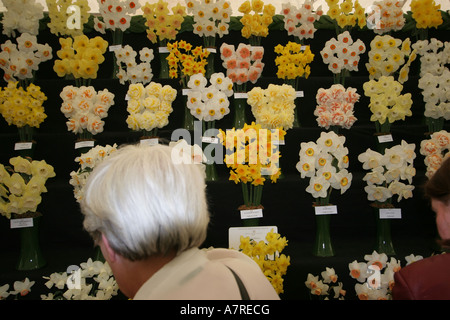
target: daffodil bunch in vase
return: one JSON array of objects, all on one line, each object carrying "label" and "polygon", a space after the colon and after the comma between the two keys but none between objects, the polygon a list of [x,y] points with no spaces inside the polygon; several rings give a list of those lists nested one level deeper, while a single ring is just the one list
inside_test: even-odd
[{"label": "daffodil bunch in vase", "polygon": [[1,45],[0,60],[0,68],[4,71],[3,79],[8,82],[11,81],[19,81],[20,85],[25,89],[28,85],[34,81],[35,74],[39,67],[39,64],[51,60],[53,56],[52,53],[52,48],[47,44],[39,44],[35,35],[24,33],[15,39],[18,44],[14,44],[10,39]]},{"label": "daffodil bunch in vase", "polygon": [[[2,33],[9,37],[16,37],[16,31],[21,34],[26,33],[33,35],[38,35],[39,31],[39,21],[44,18],[44,8],[42,4],[38,3],[34,0],[24,0],[22,1],[8,0],[1,1],[6,9],[3,15],[1,22],[3,26]],[[24,10],[25,7],[28,10]]]},{"label": "daffodil bunch in vase", "polygon": [[[216,121],[220,120],[230,112],[229,105],[229,97],[233,95],[233,84],[229,78],[222,73],[215,73],[211,75],[209,87],[208,85],[208,79],[201,73],[191,76],[188,83],[187,102],[187,107],[192,115],[202,123],[202,138],[208,139],[217,135],[215,125]],[[215,164],[213,159],[207,159],[206,167],[206,177],[208,181],[213,181],[218,180]],[[207,141],[202,145],[205,149],[207,146]],[[208,155],[214,158],[215,154]]]},{"label": "daffodil bunch in vase", "polygon": [[160,63],[160,69],[159,78],[168,79],[169,77],[169,68],[167,59],[166,59],[169,54],[167,46],[168,41],[175,40],[177,35],[186,16],[186,7],[180,4],[177,4],[171,8],[172,13],[171,15],[168,7],[168,3],[162,0],[160,0],[156,3],[151,4],[147,2],[142,8],[143,16],[146,20],[145,25],[147,28],[147,38],[153,43],[158,44],[158,51]]},{"label": "daffodil bunch in vase", "polygon": [[91,79],[96,79],[99,68],[99,65],[103,63],[105,59],[104,54],[108,46],[108,42],[99,36],[90,39],[85,35],[80,35],[73,38],[59,38],[59,42],[62,48],[57,52],[58,59],[55,60],[53,69],[59,77],[73,77],[75,80],[75,84],[79,87],[89,85]]},{"label": "daffodil bunch in vase", "polygon": [[440,3],[439,5],[433,0],[412,0],[410,4],[411,11],[413,20],[416,22],[416,26],[415,35],[418,40],[423,40],[428,39],[428,29],[432,28],[436,28],[442,24],[443,20],[442,15],[440,11]]},{"label": "daffodil bunch in vase", "polygon": [[[412,180],[416,173],[413,163],[416,156],[415,151],[415,144],[408,144],[406,141],[402,140],[401,144],[385,149],[383,153],[374,151],[369,148],[365,152],[358,155],[358,159],[362,164],[363,169],[370,171],[364,176],[363,180],[367,182],[367,186],[363,189],[367,192],[367,199],[372,202],[371,205],[374,209],[376,214],[377,228],[377,232],[376,251],[388,254],[395,254],[391,236],[391,218],[401,218],[401,213],[388,209],[396,209],[392,201],[394,195],[397,195],[397,203],[404,199],[410,199],[413,195],[414,185],[412,185]],[[402,182],[406,180],[409,184]]]},{"label": "daffodil bunch in vase", "polygon": [[362,7],[358,0],[353,1],[351,0],[344,0],[339,4],[340,0],[326,0],[328,7],[327,16],[332,19],[335,24],[336,33],[339,34],[345,31],[348,31],[357,25],[361,29],[366,26],[366,21],[365,8]]},{"label": "daffodil bunch in vase", "polygon": [[301,78],[307,79],[311,72],[309,64],[313,61],[314,57],[310,49],[310,46],[303,46],[294,42],[288,42],[286,46],[278,45],[273,49],[277,55],[275,59],[275,63],[277,67],[277,78],[283,79],[286,84],[290,85],[295,89],[296,95],[296,107],[294,113],[294,127],[299,127],[300,125],[298,117],[298,110],[300,106],[300,99],[297,99],[303,96],[303,92],[299,90],[299,83]]},{"label": "daffodil bunch in vase", "polygon": [[450,156],[450,133],[444,130],[432,133],[429,139],[422,140],[420,144],[420,154],[424,156],[424,162],[426,166],[426,177],[431,178],[431,177],[441,165],[444,160]]},{"label": "daffodil bunch in vase", "polygon": [[370,102],[369,107],[372,113],[370,120],[375,123],[376,131],[377,136],[389,134],[391,126],[395,121],[404,120],[406,116],[412,116],[411,108],[413,101],[412,103],[411,93],[402,94],[403,86],[391,76],[382,76],[377,80],[371,80],[363,84],[364,94],[370,98]]},{"label": "daffodil bunch in vase", "polygon": [[314,22],[319,20],[323,13],[322,6],[320,6],[313,12],[313,1],[309,0],[303,3],[299,8],[291,3],[283,3],[282,6],[281,13],[283,17],[284,23],[284,28],[289,36],[293,36],[297,43],[303,43],[305,39],[312,39],[316,30],[317,30],[314,25]]},{"label": "daffodil bunch in vase", "polygon": [[287,269],[290,264],[290,256],[287,256],[282,252],[288,244],[286,237],[281,237],[280,233],[276,233],[272,230],[266,234],[265,240],[256,241],[248,237],[241,236],[239,250],[248,256],[259,265],[261,269],[278,294],[284,293],[283,283],[284,281],[283,276],[287,274]]},{"label": "daffodil bunch in vase", "polygon": [[[54,168],[43,160],[39,161],[18,156],[10,159],[9,162],[10,166],[5,166],[0,163],[0,214],[8,219],[11,219],[11,223],[19,228],[21,245],[19,259],[16,268],[19,270],[31,270],[43,267],[46,263],[41,251],[39,241],[39,221],[42,214],[36,210],[42,201],[41,193],[47,193],[46,183],[48,179],[55,176]],[[25,218],[27,220],[17,220]]]},{"label": "daffodil bunch in vase", "polygon": [[395,38],[389,35],[377,35],[370,43],[369,60],[366,64],[366,69],[368,70],[370,79],[378,79],[382,76],[394,76],[398,71],[398,81],[403,84],[408,78],[409,69],[412,62],[416,59],[417,55],[415,50],[411,51],[411,42],[409,38],[403,40]]},{"label": "daffodil bunch in vase", "polygon": [[261,38],[267,37],[269,33],[269,29],[268,27],[273,21],[273,17],[275,14],[275,7],[271,4],[266,4],[266,6],[262,0],[248,0],[239,5],[238,11],[243,14],[242,19],[241,17],[240,22],[243,26],[241,30],[241,34],[244,38],[249,39],[249,43],[252,45],[257,46],[261,45]]},{"label": "daffodil bunch in vase", "polygon": [[223,43],[220,48],[221,58],[223,62],[222,64],[225,69],[227,77],[231,79],[234,89],[233,109],[234,115],[234,128],[242,128],[246,122],[247,94],[247,83],[250,82],[255,84],[261,76],[264,66],[262,60],[264,53],[264,47],[253,47],[246,44],[240,43],[236,49],[234,45]]},{"label": "daffodil bunch in vase", "polygon": [[[47,99],[46,95],[41,91],[40,87],[33,84],[31,84],[25,89],[21,87],[17,87],[18,83],[16,82],[9,82],[7,87],[0,89],[0,113],[9,125],[15,125],[18,129],[20,143],[21,142],[36,143],[33,139],[34,128],[39,128],[40,126],[47,117],[43,104]],[[33,149],[24,149],[22,153],[27,153],[28,156],[33,155],[27,152]]]},{"label": "daffodil bunch in vase", "polygon": [[187,2],[187,11],[193,15],[193,33],[203,38],[203,46],[212,53],[209,55],[206,73],[206,78],[209,79],[214,72],[214,59],[217,51],[216,44],[216,37],[221,38],[229,33],[229,26],[232,10],[230,1],[218,0],[210,1],[212,0],[191,0]]},{"label": "daffodil bunch in vase", "polygon": [[129,114],[126,120],[128,127],[133,131],[138,131],[142,132],[141,143],[147,142],[151,144],[156,142],[158,137],[158,130],[168,125],[169,121],[169,117],[173,110],[171,106],[177,95],[177,91],[169,85],[163,85],[155,82],[151,82],[145,86],[142,83],[130,84],[127,93],[128,99],[127,106],[127,110]]},{"label": "daffodil bunch in vase", "polygon": [[400,0],[395,2],[388,0],[381,0],[377,1],[374,1],[367,14],[366,20],[366,24],[368,28],[373,30],[373,32],[380,35],[384,34],[388,34],[393,31],[397,31],[402,30],[405,24],[405,20],[403,8],[405,4],[406,0]]},{"label": "daffodil bunch in vase", "polygon": [[94,87],[90,86],[75,87],[73,86],[65,86],[60,94],[60,96],[63,102],[60,108],[61,111],[68,120],[66,123],[68,131],[78,135],[78,142],[85,141],[92,141],[94,135],[103,132],[105,123],[103,119],[107,117],[109,109],[115,103],[114,100],[115,95],[106,89],[97,92]]},{"label": "daffodil bunch in vase", "polygon": [[313,204],[315,208],[316,226],[316,235],[313,253],[317,256],[333,256],[334,252],[331,239],[330,228],[330,224],[331,214],[337,214],[337,207],[330,204],[330,197],[333,189],[340,190],[340,194],[344,193],[350,188],[352,180],[352,173],[348,172],[349,163],[348,150],[344,145],[346,137],[337,135],[334,131],[322,132],[316,142],[304,142],[300,143],[299,162],[295,165],[300,174],[301,178],[311,178],[306,191],[312,195],[316,200]]},{"label": "daffodil bunch in vase", "polygon": [[115,56],[116,60],[116,64],[118,68],[116,76],[119,80],[119,84],[125,84],[126,82],[129,84],[141,83],[145,85],[151,81],[153,77],[151,62],[154,59],[153,50],[146,47],[142,48],[139,52],[140,63],[138,64],[136,60],[137,54],[130,45],[126,45],[114,51]]},{"label": "daffodil bunch in vase", "polygon": [[[244,225],[257,225],[259,220],[262,216],[262,197],[263,187],[266,181],[271,180],[272,183],[276,183],[281,173],[279,166],[279,162],[280,154],[278,146],[279,139],[284,139],[285,131],[281,129],[272,130],[264,129],[260,125],[253,122],[251,125],[245,124],[243,128],[220,130],[218,136],[220,142],[224,145],[226,150],[225,161],[226,166],[230,168],[230,180],[241,184],[244,204],[239,207]],[[258,211],[255,216],[242,213],[247,210],[254,210]]]},{"label": "daffodil bunch in vase", "polygon": [[84,24],[88,23],[91,9],[88,0],[73,0],[69,1],[65,0],[45,0],[48,8],[48,16],[50,21],[47,26],[52,34],[63,37],[67,36],[72,37],[82,35],[84,30]]},{"label": "daffodil bunch in vase", "polygon": [[[169,78],[180,78],[183,90],[187,88],[187,84],[191,76],[195,74],[206,74],[206,66],[208,62],[207,60],[210,52],[201,46],[194,47],[189,43],[183,40],[182,40],[171,43],[168,43],[167,47],[169,51],[167,59],[169,66]],[[187,95],[182,94],[186,101],[185,108],[184,128],[190,130],[194,129],[193,117],[186,106],[187,102]]]},{"label": "daffodil bunch in vase", "polygon": [[334,84],[341,84],[345,86],[345,79],[349,76],[351,71],[357,71],[361,53],[362,55],[366,50],[365,43],[358,38],[355,42],[348,31],[346,31],[337,35],[337,38],[333,38],[327,41],[324,47],[320,52],[324,63],[328,64],[328,68],[334,75]]},{"label": "daffodil bunch in vase", "polygon": [[354,115],[354,104],[358,101],[360,97],[355,88],[345,88],[340,84],[334,84],[328,89],[320,88],[316,95],[316,99],[317,105],[314,114],[317,118],[318,126],[326,129],[330,129],[337,133],[338,133],[340,128],[350,129],[357,119]]}]

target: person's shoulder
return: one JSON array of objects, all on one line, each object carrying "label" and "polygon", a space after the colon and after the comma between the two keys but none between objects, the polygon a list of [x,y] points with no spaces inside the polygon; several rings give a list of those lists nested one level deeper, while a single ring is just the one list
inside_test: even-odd
[{"label": "person's shoulder", "polygon": [[402,268],[400,272],[404,273],[408,273],[421,272],[425,270],[439,270],[443,268],[448,269],[450,266],[450,254],[446,253],[441,254],[437,254],[423,259],[410,264]]},{"label": "person's shoulder", "polygon": [[237,259],[245,261],[252,261],[250,257],[239,251],[233,249],[219,248],[213,248],[211,249],[204,249],[206,255],[209,260],[216,260],[233,259]]}]

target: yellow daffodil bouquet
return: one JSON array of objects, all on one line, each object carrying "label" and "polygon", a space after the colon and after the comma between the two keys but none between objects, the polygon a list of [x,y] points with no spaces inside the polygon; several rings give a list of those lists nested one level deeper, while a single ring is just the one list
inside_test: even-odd
[{"label": "yellow daffodil bouquet", "polygon": [[440,130],[442,131],[435,132],[430,135],[430,139],[426,139],[421,141],[420,146],[420,154],[424,156],[424,162],[427,169],[425,175],[429,178],[433,177],[432,176],[441,165],[444,160],[450,156],[450,133],[445,130]]},{"label": "yellow daffodil bouquet", "polygon": [[83,34],[84,26],[89,20],[91,8],[89,6],[89,0],[45,0],[48,8],[48,14],[50,21],[47,25],[51,33],[60,36],[67,36],[74,37]]},{"label": "yellow daffodil bouquet", "polygon": [[190,76],[200,73],[204,75],[206,71],[205,67],[207,63],[207,59],[210,53],[209,51],[200,46],[193,47],[191,44],[183,40],[182,40],[171,43],[168,43],[167,47],[170,53],[167,59],[169,66],[169,74],[170,78],[180,78],[183,88],[187,88],[187,84],[189,81]]},{"label": "yellow daffodil bouquet", "polygon": [[15,39],[18,44],[14,44],[10,39],[1,45],[0,60],[0,68],[4,71],[3,79],[8,82],[11,81],[19,81],[20,85],[25,88],[28,84],[33,82],[35,74],[39,67],[39,64],[52,59],[52,48],[47,44],[39,44],[35,35],[24,33]]},{"label": "yellow daffodil bouquet", "polygon": [[47,99],[46,95],[41,91],[40,87],[33,84],[31,84],[25,89],[21,87],[17,87],[18,83],[16,82],[9,82],[7,87],[0,89],[0,113],[9,125],[13,125],[17,127],[19,132],[19,138],[21,142],[28,142],[33,141],[33,128],[39,128],[41,123],[47,118],[43,104]]},{"label": "yellow daffodil bouquet", "polygon": [[306,1],[298,8],[291,3],[283,3],[281,13],[283,15],[284,23],[284,28],[289,36],[294,36],[297,43],[302,43],[304,39],[309,39],[313,38],[316,30],[314,26],[314,22],[319,20],[323,13],[322,6],[320,6],[313,12],[313,1]]},{"label": "yellow daffodil bouquet", "polygon": [[261,125],[262,128],[267,129],[274,129],[281,128],[285,131],[292,128],[294,121],[295,97],[296,97],[294,88],[291,86],[286,84],[280,85],[269,84],[266,90],[259,87],[254,88],[248,92],[248,97],[247,102],[251,107],[252,112],[255,118],[257,124]]},{"label": "yellow daffodil bouquet", "polygon": [[85,35],[80,35],[73,38],[59,38],[59,42],[62,48],[57,52],[58,59],[55,60],[53,69],[59,77],[72,76],[75,80],[77,86],[89,85],[90,79],[96,79],[100,63],[103,63],[105,59],[104,54],[108,46],[108,42],[99,36],[90,39]]},{"label": "yellow daffodil bouquet", "polygon": [[427,30],[431,28],[436,28],[443,23],[442,15],[440,11],[440,3],[438,6],[434,0],[412,0],[410,4],[413,19],[416,23],[416,36],[418,36],[419,40],[424,40],[428,38],[428,34]]},{"label": "yellow daffodil bouquet", "polygon": [[243,15],[240,21],[243,26],[241,30],[241,34],[244,38],[249,39],[250,45],[261,45],[261,37],[267,37],[269,33],[269,26],[273,21],[273,17],[275,14],[275,7],[271,4],[265,5],[262,0],[247,0],[241,4],[238,10]]},{"label": "yellow daffodil bouquet", "polygon": [[287,274],[287,269],[290,264],[290,256],[281,253],[288,244],[288,240],[272,230],[273,231],[268,232],[265,238],[265,241],[262,240],[258,242],[248,237],[241,236],[239,250],[248,256],[259,265],[261,269],[278,294],[284,293],[283,284],[284,281],[283,276]]},{"label": "yellow daffodil bouquet", "polygon": [[141,131],[144,137],[157,137],[157,130],[167,125],[169,121],[169,115],[173,112],[172,104],[177,95],[177,91],[169,85],[163,85],[155,82],[151,82],[145,86],[141,83],[131,84],[127,92],[128,101],[127,106],[128,115],[126,122],[129,128],[134,131]]},{"label": "yellow daffodil bouquet", "polygon": [[299,79],[303,77],[307,79],[311,72],[309,64],[313,61],[314,55],[311,51],[309,46],[303,46],[300,44],[290,41],[284,47],[280,44],[275,47],[274,52],[278,55],[275,59],[275,63],[277,67],[277,77],[283,80],[297,90]]},{"label": "yellow daffodil bouquet", "polygon": [[41,194],[47,192],[45,184],[48,179],[55,176],[54,168],[43,160],[39,161],[24,158],[19,156],[9,159],[10,166],[5,166],[0,163],[0,214],[9,219],[23,216],[27,213],[31,217],[38,216],[37,209],[42,200]]},{"label": "yellow daffodil bouquet", "polygon": [[115,143],[112,147],[111,145],[101,146],[99,145],[92,148],[87,152],[80,155],[81,156],[76,157],[75,162],[78,163],[79,167],[77,171],[73,171],[69,174],[71,178],[69,182],[74,188],[74,196],[77,202],[81,202],[84,196],[84,187],[86,183],[88,177],[95,167],[117,150],[117,146]]},{"label": "yellow daffodil bouquet", "polygon": [[340,190],[340,194],[344,193],[350,188],[352,180],[352,173],[348,172],[349,163],[348,150],[344,145],[346,139],[332,131],[328,132],[322,132],[316,142],[303,142],[300,144],[299,161],[296,165],[297,170],[300,172],[301,178],[310,178],[310,182],[306,190],[309,193],[316,199],[316,205],[323,206],[328,205],[331,193],[333,189]]},{"label": "yellow daffodil bouquet", "polygon": [[278,163],[281,156],[279,150],[278,141],[284,139],[285,131],[281,129],[271,130],[265,129],[260,125],[253,122],[251,125],[245,124],[242,129],[227,129],[226,132],[220,129],[218,137],[226,150],[225,163],[230,169],[230,175],[229,180],[234,181],[236,185],[241,182],[244,204],[242,207],[249,208],[262,208],[261,201],[263,188],[265,181],[270,179],[272,183],[276,183],[281,173]]},{"label": "yellow daffodil bouquet", "polygon": [[327,12],[327,16],[335,22],[336,26],[336,31],[338,35],[343,32],[349,30],[357,25],[358,25],[361,30],[366,25],[366,21],[365,10],[360,4],[358,0],[353,1],[351,0],[344,0],[339,4],[340,0],[325,0],[329,8]]},{"label": "yellow daffodil bouquet", "polygon": [[396,82],[392,76],[382,76],[377,80],[371,80],[363,84],[364,94],[370,98],[369,108],[372,113],[370,120],[375,123],[376,130],[377,134],[385,134],[390,132],[391,124],[400,120],[405,120],[405,117],[412,115],[411,108],[413,102],[412,99],[411,93],[402,94],[403,85],[397,81]]}]

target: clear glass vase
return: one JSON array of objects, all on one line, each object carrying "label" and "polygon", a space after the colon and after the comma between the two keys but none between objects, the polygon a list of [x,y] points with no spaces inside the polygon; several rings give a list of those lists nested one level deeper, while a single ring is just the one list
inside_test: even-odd
[{"label": "clear glass vase", "polygon": [[384,253],[387,255],[396,255],[392,239],[391,232],[391,219],[384,219],[380,218],[379,208],[375,208],[376,220],[376,237],[375,250],[379,253]]},{"label": "clear glass vase", "polygon": [[42,268],[46,265],[46,261],[41,251],[39,235],[40,231],[40,221],[41,217],[33,217],[33,226],[29,227],[24,227],[19,229],[20,237],[20,252],[18,261],[15,269],[22,271],[29,270],[34,270]]},{"label": "clear glass vase", "polygon": [[331,239],[330,231],[330,227],[331,215],[315,215],[316,225],[316,232],[313,253],[315,256],[322,257],[329,257],[334,256],[334,252]]}]

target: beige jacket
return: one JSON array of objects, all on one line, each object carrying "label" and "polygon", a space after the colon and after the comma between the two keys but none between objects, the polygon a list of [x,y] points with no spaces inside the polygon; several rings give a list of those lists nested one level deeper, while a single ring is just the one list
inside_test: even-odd
[{"label": "beige jacket", "polygon": [[227,266],[231,268],[241,279],[244,284],[251,300],[279,300],[279,297],[272,286],[256,263],[244,254],[235,250],[223,249],[201,250],[197,248],[192,248],[180,254],[157,272],[145,282],[135,295],[134,300],[240,300],[241,296],[235,278]]}]

